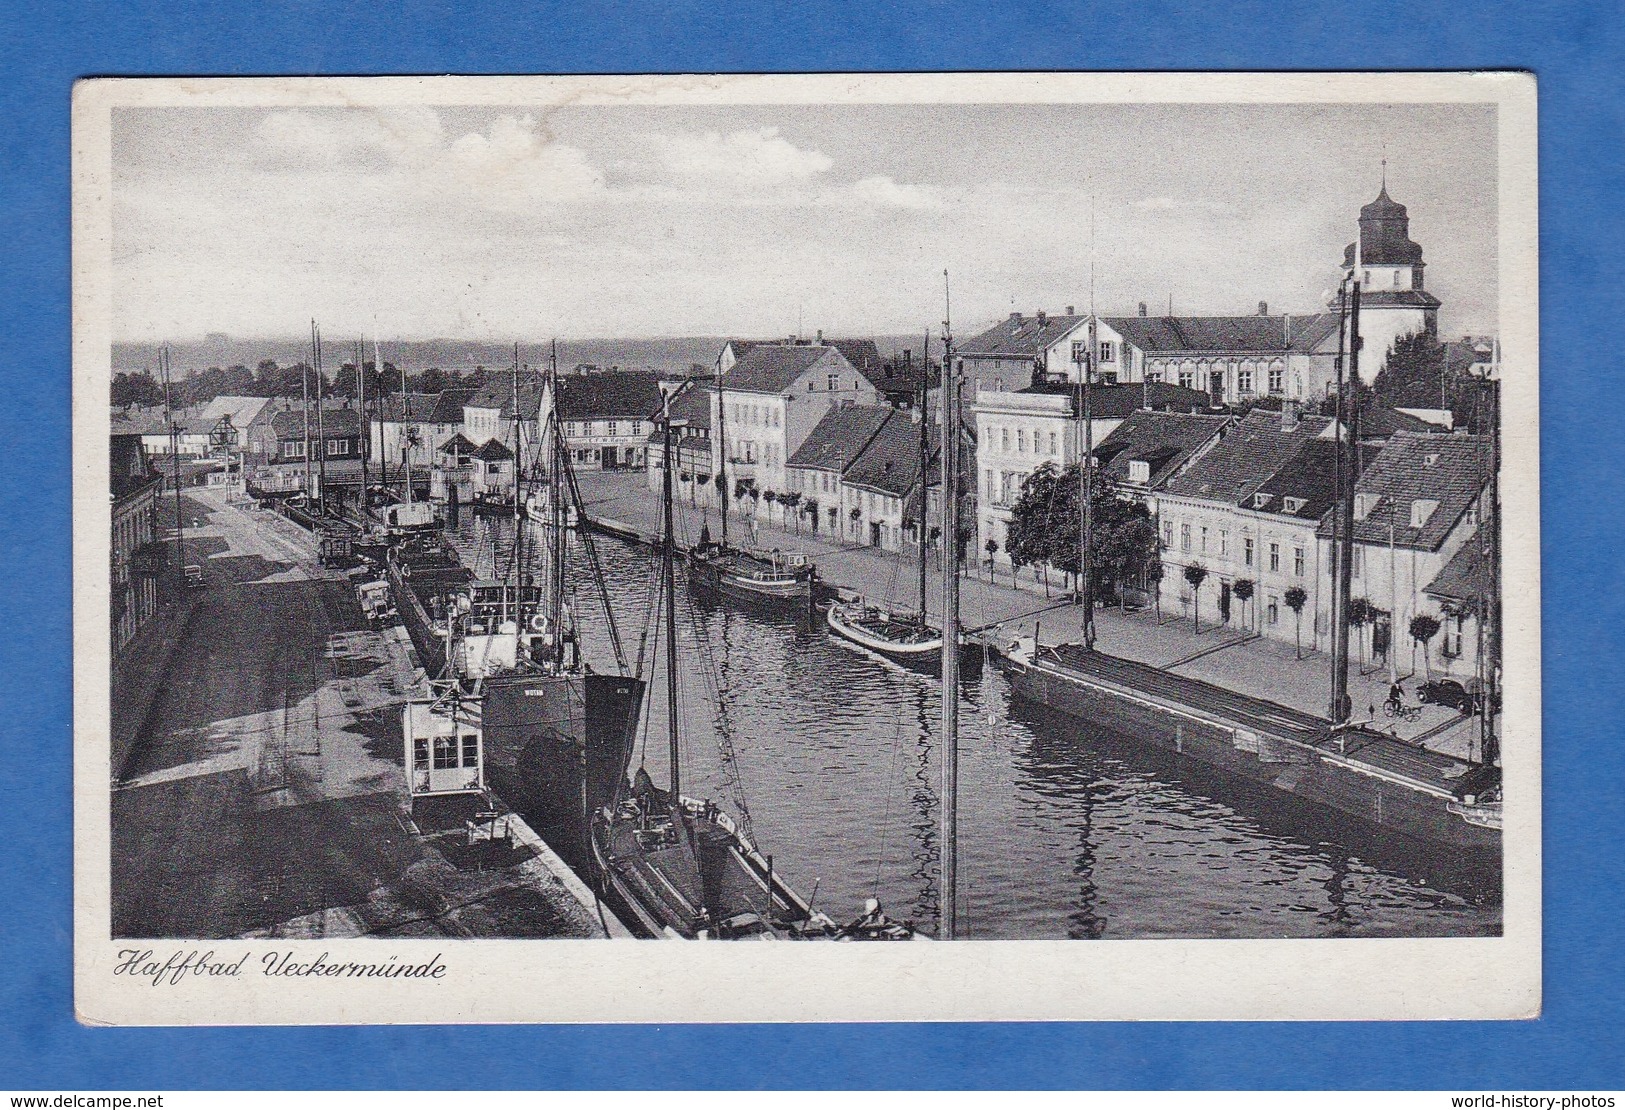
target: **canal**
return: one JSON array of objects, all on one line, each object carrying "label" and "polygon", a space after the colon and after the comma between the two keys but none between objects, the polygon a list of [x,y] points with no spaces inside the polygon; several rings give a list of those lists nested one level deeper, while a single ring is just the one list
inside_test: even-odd
[{"label": "canal", "polygon": [[[996,666],[970,667],[962,689],[959,824],[961,934],[982,939],[1495,936],[1502,929],[1499,876],[1462,870],[1450,857],[1212,772],[1114,733],[1016,699]],[[929,932],[937,925],[941,682],[833,641],[817,615],[807,618],[748,610],[691,591],[678,568],[679,689],[684,793],[712,799],[746,821],[758,844],[797,888],[837,919],[851,917],[869,896]],[[594,544],[626,650],[653,680],[639,759],[659,784],[667,780],[663,639],[656,626],[655,556],[647,549],[600,536]],[[573,537],[570,584],[590,659],[600,671],[614,668],[582,540]],[[464,515],[453,538],[484,574],[509,564],[509,525]]]}]

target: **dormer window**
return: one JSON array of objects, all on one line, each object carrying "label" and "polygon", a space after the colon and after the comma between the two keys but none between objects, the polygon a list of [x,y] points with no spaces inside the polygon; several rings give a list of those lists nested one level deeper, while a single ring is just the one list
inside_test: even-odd
[{"label": "dormer window", "polygon": [[1411,528],[1422,528],[1439,507],[1439,500],[1420,498],[1413,501],[1411,506],[1410,523]]},{"label": "dormer window", "polygon": [[1262,509],[1268,504],[1271,499],[1271,494],[1261,492],[1254,495],[1254,509]]},{"label": "dormer window", "polygon": [[1286,513],[1291,514],[1296,514],[1302,510],[1306,504],[1306,499],[1298,497],[1286,497],[1284,500],[1284,508]]},{"label": "dormer window", "polygon": [[1149,483],[1150,476],[1150,463],[1145,460],[1130,460],[1128,470],[1128,477],[1130,482],[1141,484]]},{"label": "dormer window", "polygon": [[1381,499],[1379,495],[1368,493],[1357,493],[1355,497],[1354,512],[1356,519],[1364,519],[1374,510]]},{"label": "dormer window", "polygon": [[1440,456],[1437,452],[1429,452],[1424,457],[1425,465],[1429,467],[1437,466]]}]

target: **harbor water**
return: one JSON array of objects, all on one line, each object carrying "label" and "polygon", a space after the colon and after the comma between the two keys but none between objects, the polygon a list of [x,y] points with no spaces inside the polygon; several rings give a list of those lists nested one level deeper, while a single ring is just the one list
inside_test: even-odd
[{"label": "harbor water", "polygon": [[[996,666],[969,667],[961,695],[959,846],[961,936],[986,939],[1205,937],[1494,936],[1502,929],[1499,875],[1463,870],[1450,856],[1225,777],[1116,733],[1016,699]],[[834,918],[852,917],[869,896],[929,933],[937,929],[941,688],[938,681],[833,640],[818,613],[801,616],[749,610],[692,591],[678,568],[678,604],[682,789],[691,796],[712,799],[743,821],[780,873]],[[656,608],[657,557],[651,550],[600,535],[593,544],[628,657],[653,682],[635,762],[664,784],[668,764],[663,644]],[[589,660],[601,671],[614,667],[587,553],[573,536],[569,587]],[[511,557],[511,522],[464,515],[453,538],[482,574],[505,571]]]}]

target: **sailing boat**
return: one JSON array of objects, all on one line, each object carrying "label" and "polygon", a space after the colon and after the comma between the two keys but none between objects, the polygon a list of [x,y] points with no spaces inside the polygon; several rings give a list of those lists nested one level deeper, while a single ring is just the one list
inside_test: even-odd
[{"label": "sailing boat", "polygon": [[[720,463],[714,483],[720,507],[721,538],[719,542],[704,538],[689,551],[690,580],[714,592],[743,601],[807,607],[811,606],[816,570],[803,553],[764,552],[736,547],[730,543],[728,524],[728,495],[726,467]],[[721,459],[726,459],[725,413],[722,375],[719,369],[716,379],[718,445]]]},{"label": "sailing boat", "polygon": [[[592,850],[602,891],[632,927],[647,937],[677,939],[764,940],[915,940],[914,930],[889,920],[872,899],[863,916],[843,928],[801,896],[775,870],[772,856],[762,854],[735,820],[711,801],[699,801],[682,794],[682,749],[679,720],[675,563],[677,548],[673,508],[672,465],[664,466],[660,592],[656,612],[664,614],[669,782],[660,788],[641,765],[629,781],[630,748],[612,797],[593,814],[591,829]],[[661,423],[666,460],[674,458],[669,402]]]},{"label": "sailing boat", "polygon": [[918,479],[919,501],[919,536],[917,570],[917,607],[913,613],[898,614],[860,597],[831,605],[826,614],[830,630],[839,637],[868,650],[904,663],[926,667],[934,666],[940,657],[943,641],[942,633],[928,623],[926,598],[927,586],[927,557],[925,539],[927,472],[930,451],[929,420],[926,413],[927,385],[923,376],[918,396],[920,417]]},{"label": "sailing boat", "polygon": [[[610,797],[631,753],[646,684],[629,671],[597,561],[585,538],[616,664],[615,673],[597,674],[585,660],[568,601],[567,543],[556,498],[543,561],[546,577],[539,590],[527,580],[517,469],[513,543],[507,581],[472,584],[444,605],[445,668],[426,699],[441,714],[467,714],[475,740],[462,742],[465,750],[480,750],[485,780],[508,805],[521,813],[567,862],[583,868],[590,858],[588,827],[590,815]],[[539,460],[546,459],[554,489],[565,488],[568,463],[556,418],[541,421]],[[524,459],[515,350],[514,410],[515,459]],[[408,717],[426,712],[419,703],[405,707]],[[542,388],[557,388],[551,373]],[[458,757],[448,747],[446,760]]]}]

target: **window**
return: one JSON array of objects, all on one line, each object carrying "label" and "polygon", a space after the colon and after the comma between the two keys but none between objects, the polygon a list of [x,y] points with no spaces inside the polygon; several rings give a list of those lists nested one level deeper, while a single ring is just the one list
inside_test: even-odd
[{"label": "window", "polygon": [[1050,432],[1048,436],[1048,450],[1050,455],[1058,455],[1058,449],[1057,432]]},{"label": "window", "polygon": [[1238,391],[1244,394],[1253,392],[1253,370],[1250,368],[1243,368],[1237,371],[1237,385]]},{"label": "window", "polygon": [[1184,388],[1194,388],[1195,376],[1194,369],[1187,367],[1182,367],[1179,372],[1179,385]]},{"label": "window", "polygon": [[1181,549],[1182,553],[1189,553],[1191,550],[1191,526],[1187,523],[1181,523]]},{"label": "window", "polygon": [[1278,543],[1272,542],[1269,545],[1269,570],[1272,572],[1279,572],[1280,568],[1280,547]]},{"label": "window", "polygon": [[291,458],[304,458],[306,454],[306,443],[300,439],[296,441],[284,441],[282,445],[282,453],[284,457]]},{"label": "window", "polygon": [[828,391],[833,392],[838,391],[839,387],[839,381],[838,374],[830,373],[827,380]]},{"label": "window", "polygon": [[501,464],[497,462],[489,462],[487,468],[487,474],[491,476],[498,476],[501,472]]},{"label": "window", "polygon": [[616,436],[618,433],[618,421],[612,420],[608,422],[608,429],[607,434],[611,436]]},{"label": "window", "polygon": [[1145,460],[1130,460],[1128,474],[1129,481],[1133,483],[1144,484],[1148,482],[1150,477],[1149,462]]},{"label": "window", "polygon": [[1295,497],[1285,497],[1283,500],[1284,511],[1288,514],[1296,514],[1302,510],[1306,503],[1305,498]]},{"label": "window", "polygon": [[1271,394],[1279,394],[1283,392],[1284,382],[1284,367],[1279,364],[1271,364],[1268,373],[1268,389]]},{"label": "window", "polygon": [[1254,541],[1252,537],[1246,537],[1244,540],[1244,565],[1251,568],[1254,564]]},{"label": "window", "polygon": [[327,457],[342,456],[350,454],[350,440],[345,438],[328,439],[327,452]]},{"label": "window", "polygon": [[1161,383],[1163,380],[1163,367],[1159,364],[1154,364],[1146,368],[1144,377],[1146,382],[1155,383]]},{"label": "window", "polygon": [[458,753],[457,738],[453,736],[434,736],[433,741],[433,766],[436,770],[457,768],[458,764]]},{"label": "window", "polygon": [[1080,364],[1085,361],[1087,349],[1087,345],[1085,341],[1075,341],[1071,343],[1071,361],[1076,364]]},{"label": "window", "polygon": [[424,737],[414,738],[413,761],[414,770],[428,770],[430,760],[428,739]]},{"label": "window", "polygon": [[1001,450],[1008,452],[1010,448],[1009,428],[1000,428],[1001,444]]},{"label": "window", "polygon": [[1304,576],[1305,572],[1305,549],[1300,546],[1294,548],[1294,575],[1300,578]]},{"label": "window", "polygon": [[1200,551],[1205,554],[1208,550],[1208,536],[1209,530],[1207,526],[1202,526],[1200,530]]},{"label": "window", "polygon": [[1024,429],[1018,429],[1017,434],[1017,447],[1018,453],[1026,453],[1026,433]]},{"label": "window", "polygon": [[1228,531],[1221,529],[1219,533],[1219,552],[1222,557],[1228,555]]},{"label": "window", "polygon": [[462,767],[471,768],[478,765],[478,739],[477,734],[463,734],[461,739],[462,747]]},{"label": "window", "polygon": [[1275,625],[1279,623],[1279,600],[1273,595],[1268,598],[1267,613],[1267,620],[1270,625]]},{"label": "window", "polygon": [[1099,345],[1099,358],[1101,363],[1111,363],[1115,361],[1115,346],[1113,342],[1109,341],[1101,341]]},{"label": "window", "polygon": [[1352,552],[1352,576],[1358,578],[1362,576],[1363,572],[1363,547],[1358,544],[1354,544]]},{"label": "window", "polygon": [[1172,521],[1164,520],[1162,526],[1162,541],[1164,549],[1172,547]]}]

